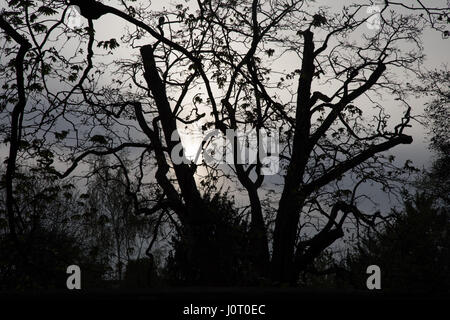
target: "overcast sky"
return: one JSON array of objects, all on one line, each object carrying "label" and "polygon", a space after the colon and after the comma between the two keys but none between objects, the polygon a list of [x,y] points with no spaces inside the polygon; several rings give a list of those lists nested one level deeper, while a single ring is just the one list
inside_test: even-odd
[{"label": "overcast sky", "polygon": [[[399,163],[403,163],[407,159],[411,159],[418,168],[430,166],[432,155],[427,148],[428,140],[425,129],[418,122],[412,122],[413,127],[406,132],[414,137],[414,143],[410,145],[401,145],[392,150],[391,153],[396,154]],[[444,64],[448,64],[450,60],[448,54],[450,51],[449,40],[444,40],[439,33],[435,31],[428,30],[424,32],[423,39],[425,53],[427,57],[425,63],[422,67],[429,69],[438,68]],[[125,23],[115,16],[107,15],[96,21],[95,20],[96,39],[106,39],[115,38],[119,40],[126,26],[132,27]],[[105,58],[106,59],[116,59],[122,57],[126,58],[138,53],[136,49],[131,49],[125,44],[119,41],[121,47],[114,51],[114,56]],[[373,189],[367,189],[381,205],[387,208],[391,205],[386,199],[386,195]],[[280,68],[284,66],[290,68],[299,64],[298,58],[293,55],[291,57],[287,56],[278,62]],[[151,7],[156,10],[160,10],[170,6],[170,3],[178,3],[174,0],[170,1],[152,0]],[[329,6],[333,8],[332,10],[338,10],[341,6],[341,1],[323,0],[316,3],[325,6]],[[423,111],[425,100],[418,100],[416,101],[411,101],[414,108],[413,113],[418,115]],[[393,106],[387,105],[386,108],[393,114],[394,118],[401,115],[402,110]],[[74,51],[75,46],[66,46],[67,53]],[[445,5],[447,1],[433,1],[433,4],[438,3]],[[2,153],[4,159],[6,156],[5,149],[3,144]],[[102,1],[113,5],[115,1]],[[368,29],[360,32],[371,32]],[[320,90],[317,86],[314,90]],[[6,2],[2,0],[0,4]]]}]

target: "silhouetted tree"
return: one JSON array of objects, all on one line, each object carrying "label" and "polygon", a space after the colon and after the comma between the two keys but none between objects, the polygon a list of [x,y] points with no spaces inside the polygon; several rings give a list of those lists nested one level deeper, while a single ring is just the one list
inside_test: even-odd
[{"label": "silhouetted tree", "polygon": [[132,200],[127,190],[128,184],[124,171],[128,170],[124,162],[122,167],[111,166],[107,157],[94,158],[91,170],[92,175],[87,184],[88,189],[85,195],[87,197],[86,234],[82,237],[88,237],[92,243],[98,245],[98,251],[105,255],[115,273],[114,278],[122,280],[126,266],[132,260],[138,259],[147,253],[147,248],[154,231],[155,218],[136,215]]},{"label": "silhouetted tree", "polygon": [[[307,269],[323,251],[344,235],[344,223],[352,222],[363,225],[374,225],[380,215],[363,213],[358,208],[359,186],[374,181],[393,194],[396,180],[405,171],[382,153],[402,144],[410,144],[413,138],[405,133],[411,121],[411,110],[399,72],[415,75],[417,64],[423,61],[421,34],[428,26],[446,34],[447,6],[411,6],[389,0],[380,5],[376,28],[364,29],[374,18],[365,12],[372,2],[359,1],[334,12],[307,0],[192,1],[191,9],[183,2],[157,13],[147,2],[121,1],[114,6],[94,1],[71,0],[87,21],[87,26],[70,29],[64,23],[68,1],[10,1],[0,17],[0,28],[3,32],[1,77],[3,84],[1,101],[5,124],[0,133],[8,143],[9,153],[5,175],[6,211],[10,236],[19,251],[23,250],[13,192],[17,162],[38,161],[48,174],[63,179],[80,172],[80,165],[91,156],[114,155],[117,166],[122,162],[120,151],[132,148],[135,180],[128,179],[127,193],[136,214],[158,217],[157,221],[169,221],[180,239],[178,254],[184,254],[186,264],[196,267],[189,276],[205,284],[221,283],[225,273],[234,278],[233,262],[237,257],[222,256],[233,230],[240,230],[223,211],[212,206],[201,186],[218,191],[220,185],[231,185],[245,197],[248,228],[244,233],[249,242],[245,255],[250,258],[256,278],[265,277],[274,282],[297,283],[300,271]],[[181,163],[172,156],[179,151],[179,142],[172,140],[172,134],[182,127],[219,130],[224,136],[228,130],[278,133],[280,137],[280,183],[264,176],[267,159],[259,155],[254,163],[239,164],[237,148],[233,149],[233,164],[223,165],[190,162],[181,151]],[[132,27],[123,32],[120,39],[101,39],[96,31],[107,14]],[[400,120],[391,118],[382,96],[390,97],[404,110]],[[124,43],[129,49],[126,57],[111,62],[105,52],[118,57]],[[263,201],[271,186],[273,195],[270,201]],[[289,70],[283,67],[282,59],[290,59]],[[56,163],[68,163],[65,170]],[[347,187],[345,181],[352,181],[352,188]],[[71,52],[70,43],[78,49]]]}]

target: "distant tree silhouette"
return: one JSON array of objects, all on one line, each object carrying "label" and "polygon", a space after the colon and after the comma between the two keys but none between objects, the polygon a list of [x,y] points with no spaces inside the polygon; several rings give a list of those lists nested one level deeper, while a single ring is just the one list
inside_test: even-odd
[{"label": "distant tree silhouette", "polygon": [[442,70],[429,72],[421,76],[422,81],[422,85],[414,89],[422,94],[431,98],[431,100],[426,107],[425,114],[426,123],[429,130],[430,142],[430,148],[435,157],[431,166],[420,178],[417,183],[417,188],[439,200],[443,205],[450,206],[450,88],[450,72],[444,67]]},{"label": "distant tree silhouette", "polygon": [[154,227],[157,218],[135,215],[132,199],[127,192],[128,183],[124,173],[127,169],[124,158],[123,167],[110,166],[110,160],[105,157],[94,158],[91,167],[92,174],[87,185],[88,189],[85,195],[87,199],[87,211],[85,219],[87,225],[83,237],[89,238],[91,242],[97,244],[101,253],[105,256],[115,273],[111,277],[121,281],[125,272],[125,268],[130,261],[142,258],[147,252],[147,246],[153,236]]},{"label": "distant tree silhouette", "polygon": [[347,266],[353,276],[353,283],[358,287],[365,287],[365,268],[371,264],[378,265],[382,271],[382,288],[407,292],[412,290],[417,291],[432,291],[449,292],[450,284],[450,270],[448,261],[450,261],[450,214],[448,207],[444,208],[434,205],[432,198],[423,194],[417,194],[414,198],[405,202],[404,212],[395,212],[395,219],[376,232],[369,232],[359,242],[355,253],[348,257]]},{"label": "distant tree silhouette", "polygon": [[[66,270],[68,266],[74,264],[80,266],[83,272],[82,283],[83,288],[93,288],[102,286],[102,279],[108,268],[107,260],[102,260],[100,252],[93,250],[95,244],[82,237],[84,224],[78,211],[83,210],[84,204],[78,196],[74,185],[69,183],[63,184],[40,172],[39,168],[31,167],[31,174],[26,174],[20,171],[16,173],[14,196],[17,201],[16,208],[19,217],[17,225],[22,242],[21,251],[17,250],[17,247],[7,231],[6,224],[2,224],[0,231],[0,288],[10,290],[23,290],[36,288],[55,289],[65,289],[67,276]],[[0,211],[5,213],[5,203],[3,198],[0,204]]]}]

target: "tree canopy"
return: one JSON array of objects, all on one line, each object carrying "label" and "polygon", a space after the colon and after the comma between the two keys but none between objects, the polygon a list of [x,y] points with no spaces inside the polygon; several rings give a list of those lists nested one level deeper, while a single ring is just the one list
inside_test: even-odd
[{"label": "tree canopy", "polygon": [[[10,237],[25,260],[27,254],[22,238],[22,221],[31,213],[18,210],[17,181],[19,171],[35,170],[46,176],[63,181],[92,175],[87,163],[91,157],[111,156],[107,167],[120,170],[121,177],[114,188],[126,202],[128,213],[154,219],[156,240],[161,228],[172,228],[177,238],[178,258],[191,269],[173,268],[205,284],[223,284],[223,273],[240,282],[233,272],[236,260],[257,278],[277,283],[296,284],[301,271],[306,270],[323,251],[345,235],[347,227],[374,226],[384,218],[382,214],[365,212],[358,206],[366,196],[359,188],[368,183],[376,183],[386,192],[393,194],[399,190],[401,178],[412,171],[409,165],[401,166],[386,151],[413,142],[408,130],[414,119],[414,106],[409,94],[411,87],[403,79],[417,80],[424,57],[422,35],[425,29],[447,36],[448,10],[445,3],[425,7],[421,1],[375,3],[360,1],[332,8],[322,1],[286,0],[181,1],[173,6],[155,9],[148,1],[118,1],[112,4],[95,0],[8,1],[0,16],[1,44],[1,97],[2,122],[0,133],[9,150],[2,184],[5,191],[5,214]],[[244,133],[244,138],[255,132],[258,152],[252,162],[241,161],[239,137],[231,138],[231,156],[224,161],[206,161],[208,151],[217,152],[211,145],[227,136],[230,131]],[[201,133],[203,158],[196,162],[188,156],[189,146],[194,144],[193,132]],[[79,9],[81,25],[69,26],[67,20],[71,5]],[[113,38],[102,38],[109,24],[119,24],[121,33]],[[264,143],[263,134],[280,139],[274,150]],[[180,149],[179,132],[188,132]],[[221,255],[227,244],[236,249]],[[114,198],[106,200],[117,209],[124,204],[113,204]],[[220,265],[227,270],[214,272]],[[238,244],[233,237],[243,240]]]}]

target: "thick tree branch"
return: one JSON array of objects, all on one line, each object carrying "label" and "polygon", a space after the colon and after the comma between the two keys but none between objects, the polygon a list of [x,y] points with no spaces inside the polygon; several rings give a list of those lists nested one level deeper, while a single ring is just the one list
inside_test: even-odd
[{"label": "thick tree branch", "polygon": [[[331,126],[336,119],[338,118],[339,114],[343,111],[347,104],[354,100],[360,96],[372,87],[378,80],[386,69],[386,66],[380,61],[377,65],[376,69],[372,73],[368,79],[359,87],[353,91],[344,95],[340,101],[334,105],[332,109],[324,121],[316,131],[311,135],[310,142],[310,148],[312,148]],[[347,91],[346,87],[348,83],[351,78],[347,80],[344,88],[345,92]]]},{"label": "thick tree branch", "polygon": [[[144,77],[155,101],[157,108],[169,153],[171,154],[176,145],[182,143],[178,141],[172,141],[172,134],[177,132],[176,118],[174,116],[167,98],[165,86],[159,75],[153,53],[153,47],[150,45],[146,45],[141,48],[141,54],[145,70]],[[193,176],[193,170],[186,164],[186,160],[178,164],[174,163],[174,168],[184,201],[191,207],[194,208],[200,204],[200,194],[199,192]],[[146,120],[141,119],[141,123]],[[185,157],[183,153],[182,157]]]},{"label": "thick tree branch", "polygon": [[349,170],[353,168],[367,160],[372,157],[377,153],[385,151],[390,149],[400,144],[411,144],[413,140],[411,136],[405,135],[399,135],[399,136],[392,138],[389,140],[379,144],[373,145],[367,149],[356,156],[343,162],[336,166],[332,169],[319,178],[306,185],[302,189],[303,191],[308,193],[318,189],[324,186],[330,182],[336,179]]}]

